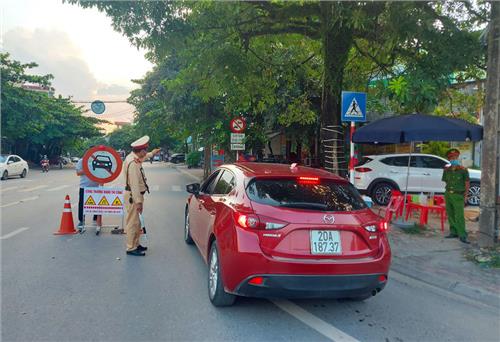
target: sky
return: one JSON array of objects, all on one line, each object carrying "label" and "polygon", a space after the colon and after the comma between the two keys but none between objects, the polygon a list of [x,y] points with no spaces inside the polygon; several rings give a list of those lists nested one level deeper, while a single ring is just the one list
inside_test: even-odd
[{"label": "sky", "polygon": [[[33,74],[54,74],[53,85],[58,95],[71,96],[76,101],[110,100],[118,101],[125,100],[136,86],[131,80],[142,78],[153,66],[144,57],[145,51],[133,47],[126,38],[112,28],[110,18],[95,9],[84,9],[76,5],[71,5],[58,0],[2,0],[1,5],[0,50],[10,53],[11,58],[25,63],[36,62],[40,66],[33,70]],[[98,117],[114,121],[132,121],[134,108],[127,103],[107,103],[106,112]]]}]

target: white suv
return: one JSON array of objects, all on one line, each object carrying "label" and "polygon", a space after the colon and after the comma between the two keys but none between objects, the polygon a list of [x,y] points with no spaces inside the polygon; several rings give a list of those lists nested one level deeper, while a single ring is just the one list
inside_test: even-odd
[{"label": "white suv", "polygon": [[[364,157],[361,161],[355,168],[355,174],[354,185],[362,192],[369,194],[372,198],[374,202],[380,205],[387,205],[390,199],[391,190],[396,189],[402,191],[405,189],[408,167],[408,162],[409,154],[387,154],[385,155],[372,155]],[[445,189],[445,183],[441,181],[443,170],[449,161],[438,156],[427,154],[412,154],[410,165],[410,170],[408,184],[408,192],[413,193],[427,192],[444,193]],[[480,185],[481,171],[469,169],[470,185],[468,203],[470,205],[479,205],[480,197]]]}]

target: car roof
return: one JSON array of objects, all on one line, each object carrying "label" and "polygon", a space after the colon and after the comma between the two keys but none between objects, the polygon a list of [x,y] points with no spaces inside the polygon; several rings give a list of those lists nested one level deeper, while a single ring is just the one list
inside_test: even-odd
[{"label": "car roof", "polygon": [[234,164],[225,164],[221,166],[222,168],[237,169],[243,172],[246,177],[316,177],[332,179],[342,181],[346,181],[345,179],[322,169],[312,168],[300,165],[296,166],[293,171],[290,164],[267,163],[249,162],[244,162],[240,163],[238,162]]},{"label": "car roof", "polygon": [[[367,155],[364,157],[373,158],[381,158],[392,157],[409,156],[409,153],[399,153],[395,154],[389,154],[371,155]],[[412,153],[411,156],[427,156],[434,157],[442,159],[446,159],[445,158],[435,155],[431,154],[419,153]]]}]

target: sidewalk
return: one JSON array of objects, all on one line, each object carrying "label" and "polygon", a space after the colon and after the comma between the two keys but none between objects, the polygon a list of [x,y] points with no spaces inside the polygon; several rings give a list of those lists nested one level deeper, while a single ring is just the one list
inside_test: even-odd
[{"label": "sidewalk", "polygon": [[[500,269],[482,267],[466,258],[466,254],[473,254],[476,249],[475,245],[478,228],[478,222],[466,221],[469,238],[473,244],[467,246],[456,239],[445,239],[444,235],[448,235],[448,224],[446,223],[444,234],[440,231],[440,223],[437,217],[430,214],[428,228],[417,234],[409,234],[394,225],[390,227],[389,235],[392,251],[392,258],[391,271],[399,273],[406,276],[488,305],[500,308]],[[174,165],[178,171],[191,177],[194,181],[202,179],[203,169],[189,169],[185,166]],[[414,217],[409,219],[418,223],[418,218]],[[374,208],[374,212],[378,214],[378,208]]]}]

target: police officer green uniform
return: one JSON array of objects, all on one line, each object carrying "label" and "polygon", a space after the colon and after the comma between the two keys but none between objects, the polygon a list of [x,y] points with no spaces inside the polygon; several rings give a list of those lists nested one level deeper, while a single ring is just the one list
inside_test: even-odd
[{"label": "police officer green uniform", "polygon": [[465,200],[469,187],[469,174],[467,169],[460,165],[460,161],[458,159],[460,152],[456,149],[452,149],[447,152],[447,156],[450,161],[450,164],[444,168],[442,179],[446,184],[445,193],[446,210],[450,228],[450,234],[445,238],[453,238],[458,237],[463,243],[469,243],[465,226],[464,208]]}]

